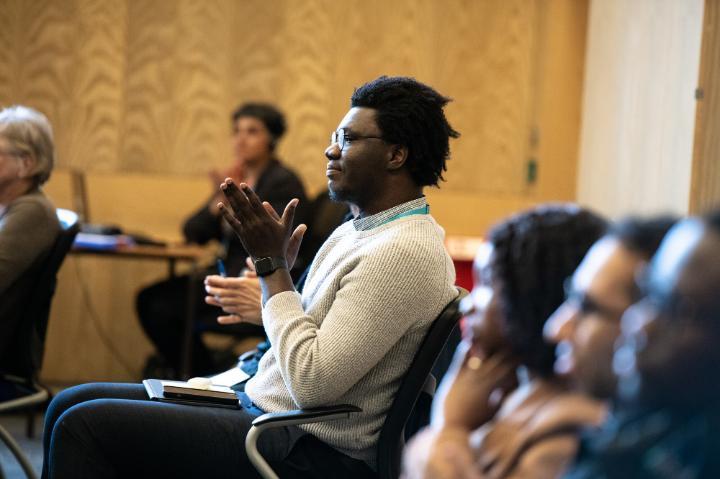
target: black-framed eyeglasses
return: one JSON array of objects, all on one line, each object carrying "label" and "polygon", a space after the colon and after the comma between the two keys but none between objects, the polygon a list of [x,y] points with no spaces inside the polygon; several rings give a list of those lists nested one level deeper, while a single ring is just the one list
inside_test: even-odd
[{"label": "black-framed eyeglasses", "polygon": [[340,149],[343,150],[346,145],[351,142],[357,140],[370,139],[374,139],[385,140],[381,137],[377,136],[370,136],[356,135],[348,132],[347,128],[342,128],[338,130],[333,132],[332,132],[330,140],[331,144],[337,143]]}]

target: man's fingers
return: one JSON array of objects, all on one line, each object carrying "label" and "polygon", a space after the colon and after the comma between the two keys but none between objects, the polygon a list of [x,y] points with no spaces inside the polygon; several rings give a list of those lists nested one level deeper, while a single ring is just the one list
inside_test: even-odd
[{"label": "man's fingers", "polygon": [[210,275],[205,278],[204,284],[207,286],[222,288],[232,290],[239,290],[245,288],[248,283],[252,282],[252,278],[240,277],[224,277],[217,275]]},{"label": "man's fingers", "polygon": [[265,209],[271,217],[277,221],[280,221],[281,219],[277,212],[275,210],[270,203],[266,202],[261,203]]},{"label": "man's fingers", "polygon": [[205,302],[208,304],[219,307],[223,307],[222,306],[217,300],[214,296],[205,296]]},{"label": "man's fingers", "polygon": [[256,214],[260,215],[265,212],[262,202],[255,192],[246,184],[242,182],[241,188],[247,199],[251,207],[255,212]]},{"label": "man's fingers", "polygon": [[294,230],[289,240],[288,245],[286,252],[286,259],[290,268],[294,266],[295,261],[297,258],[301,243],[306,230],[307,230],[307,225],[301,224]]},{"label": "man's fingers", "polygon": [[[227,178],[221,185],[221,189],[225,195],[236,215],[238,215],[242,218],[246,218],[252,214],[252,209],[249,201],[244,191],[239,188],[238,187],[231,178]],[[247,185],[241,184],[242,187]]]},{"label": "man's fingers", "polygon": [[288,247],[288,252],[297,255],[299,248],[305,233],[307,231],[307,227],[305,224],[301,224],[296,227],[291,236],[289,240]]},{"label": "man's fingers", "polygon": [[298,251],[304,235],[307,230],[307,226],[305,224],[301,224],[294,230],[289,240],[288,248],[288,252],[293,252],[296,256]]},{"label": "man's fingers", "polygon": [[253,261],[251,257],[249,255],[245,260],[248,271],[253,273],[254,275],[255,273],[255,266]]},{"label": "man's fingers", "polygon": [[247,293],[243,290],[247,288],[239,287],[224,288],[222,287],[214,287],[206,284],[205,289],[207,294],[220,298],[235,298],[245,296],[247,296]]},{"label": "man's fingers", "polygon": [[235,232],[238,235],[240,235],[241,229],[241,224],[226,205],[222,202],[217,205],[219,210],[223,217]]},{"label": "man's fingers", "polygon": [[220,188],[221,191],[228,201],[229,206],[233,209],[236,214],[240,212],[239,208],[239,204],[237,196],[242,194],[237,188],[232,179],[228,177],[221,183]]},{"label": "man's fingers", "polygon": [[281,221],[286,228],[290,228],[293,223],[295,211],[299,201],[296,197],[287,204],[285,208],[282,216]]},{"label": "man's fingers", "polygon": [[301,242],[307,229],[307,225],[303,224],[299,224],[294,231],[291,236],[291,241],[295,241],[299,243]]},{"label": "man's fingers", "polygon": [[218,316],[217,321],[220,324],[233,324],[243,322],[243,318],[238,315],[233,314],[231,315]]}]

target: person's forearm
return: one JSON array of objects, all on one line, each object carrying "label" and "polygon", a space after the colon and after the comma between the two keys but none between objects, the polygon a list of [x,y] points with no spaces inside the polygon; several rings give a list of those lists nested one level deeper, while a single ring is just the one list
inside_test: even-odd
[{"label": "person's forearm", "polygon": [[295,291],[294,284],[288,270],[283,268],[279,268],[269,275],[261,278],[260,279],[262,294],[262,302],[263,306],[273,295],[288,291]]}]

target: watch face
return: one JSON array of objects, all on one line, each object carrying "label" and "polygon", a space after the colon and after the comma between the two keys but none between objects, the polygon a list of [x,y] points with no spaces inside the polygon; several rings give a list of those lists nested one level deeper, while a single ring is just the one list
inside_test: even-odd
[{"label": "watch face", "polygon": [[260,276],[266,275],[273,272],[276,268],[273,263],[272,258],[269,257],[259,258],[259,259],[255,261],[255,265],[256,273]]}]

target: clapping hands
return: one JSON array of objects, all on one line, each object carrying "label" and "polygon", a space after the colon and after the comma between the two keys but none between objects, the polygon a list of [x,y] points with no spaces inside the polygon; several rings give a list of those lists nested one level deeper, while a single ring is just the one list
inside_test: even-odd
[{"label": "clapping hands", "polygon": [[303,224],[292,230],[294,216],[299,200],[293,199],[287,205],[281,217],[268,202],[263,202],[247,184],[241,183],[238,187],[231,178],[226,178],[220,187],[226,198],[229,206],[224,203],[217,204],[221,213],[241,241],[245,250],[252,258],[273,257],[285,257],[288,261],[288,267],[292,267],[297,256],[297,252],[307,227]]}]

